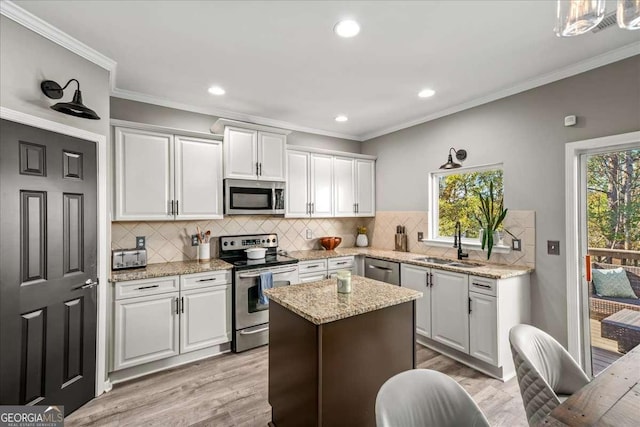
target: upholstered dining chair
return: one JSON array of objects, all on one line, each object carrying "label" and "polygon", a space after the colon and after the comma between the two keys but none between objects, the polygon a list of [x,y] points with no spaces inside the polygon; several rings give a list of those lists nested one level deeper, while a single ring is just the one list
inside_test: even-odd
[{"label": "upholstered dining chair", "polygon": [[444,374],[436,371],[424,369],[414,369],[397,374],[384,383],[377,394],[375,409],[377,427],[456,427],[460,426],[479,427],[489,426],[487,419],[471,397],[456,381]]},{"label": "upholstered dining chair", "polygon": [[513,327],[510,331],[509,338],[515,367],[521,393],[529,425],[536,425],[558,405],[589,382],[590,380],[566,350],[550,335],[530,325],[521,324]]}]

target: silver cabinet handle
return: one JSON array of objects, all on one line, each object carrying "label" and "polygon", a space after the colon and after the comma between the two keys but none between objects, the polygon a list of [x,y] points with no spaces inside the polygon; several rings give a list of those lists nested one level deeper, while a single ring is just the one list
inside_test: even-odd
[{"label": "silver cabinet handle", "polygon": [[174,200],[172,200],[169,202],[170,208],[169,206],[170,212],[169,210],[169,215],[173,216],[174,214]]},{"label": "silver cabinet handle", "polygon": [[180,300],[181,309],[181,313],[184,313],[184,297],[181,297]]},{"label": "silver cabinet handle", "polygon": [[259,169],[258,167],[259,163],[257,161],[255,164],[256,170],[255,175],[256,173],[256,177],[259,173]]},{"label": "silver cabinet handle", "polygon": [[433,278],[433,273],[429,273],[430,281],[430,286],[432,287],[434,285]]},{"label": "silver cabinet handle", "polygon": [[344,265],[349,263],[347,261],[343,261],[341,262],[336,262],[336,265]]},{"label": "silver cabinet handle", "polygon": [[378,269],[389,272],[392,272],[393,270],[389,268],[381,267],[373,265],[369,265],[369,268]]},{"label": "silver cabinet handle", "polygon": [[203,282],[214,281],[218,279],[216,278],[209,278],[207,279],[198,279],[197,282]]},{"label": "silver cabinet handle", "polygon": [[179,202],[180,201],[176,200],[176,214],[175,212],[176,216],[179,215]]},{"label": "silver cabinet handle", "polygon": [[261,176],[262,174],[262,163],[259,163],[259,170],[258,175]]},{"label": "silver cabinet handle", "polygon": [[470,298],[468,298],[469,307],[468,310],[469,314],[473,313],[472,312],[472,299]]},{"label": "silver cabinet handle", "polygon": [[359,213],[359,205],[360,204],[356,203],[356,213]]},{"label": "silver cabinet handle", "polygon": [[305,266],[304,268],[308,269],[311,268],[316,268],[322,266],[319,264],[315,264],[313,265]]},{"label": "silver cabinet handle", "polygon": [[254,331],[240,331],[239,334],[242,335],[251,335],[267,331],[269,330],[269,327],[265,327]]},{"label": "silver cabinet handle", "polygon": [[144,286],[136,288],[136,290],[145,290],[150,289],[157,288],[160,286],[157,284],[154,285]]},{"label": "silver cabinet handle", "polygon": [[175,299],[176,309],[175,314],[178,315],[179,313],[179,308],[180,302],[179,304],[179,299],[177,296]]},{"label": "silver cabinet handle", "polygon": [[[253,278],[258,277],[260,276],[259,272],[258,274],[250,274],[240,275],[237,277],[242,278]],[[296,271],[296,269],[292,269],[288,270],[273,272],[271,273],[274,275],[282,274]]]},{"label": "silver cabinet handle", "polygon": [[315,213],[315,204],[313,201],[311,204],[312,209],[312,213]]},{"label": "silver cabinet handle", "polygon": [[493,287],[490,285],[484,284],[472,282],[472,286],[475,286],[487,289],[491,289]]},{"label": "silver cabinet handle", "polygon": [[95,287],[99,285],[99,279],[97,279],[94,281],[91,279],[87,279],[84,284],[80,285],[76,287],[72,288],[72,290],[89,289]]},{"label": "silver cabinet handle", "polygon": [[429,287],[430,285],[429,279],[430,277],[428,273],[425,276],[426,287]]}]

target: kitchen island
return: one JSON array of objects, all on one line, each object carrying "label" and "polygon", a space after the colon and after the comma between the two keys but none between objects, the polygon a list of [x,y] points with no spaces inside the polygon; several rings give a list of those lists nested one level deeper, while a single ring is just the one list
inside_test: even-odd
[{"label": "kitchen island", "polygon": [[264,291],[270,300],[269,309],[270,322],[269,343],[269,401],[272,407],[272,425],[279,427],[296,426],[375,426],[375,399],[380,386],[393,375],[415,367],[415,300],[423,296],[420,292],[353,275],[351,294],[337,294],[336,280],[331,279],[300,285],[280,287]]}]

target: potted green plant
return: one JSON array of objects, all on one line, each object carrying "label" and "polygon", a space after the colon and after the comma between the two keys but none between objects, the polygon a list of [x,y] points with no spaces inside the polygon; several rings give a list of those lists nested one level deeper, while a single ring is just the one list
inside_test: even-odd
[{"label": "potted green plant", "polygon": [[487,259],[491,259],[490,258],[494,244],[494,233],[501,225],[507,213],[508,209],[504,208],[502,196],[499,201],[495,199],[493,184],[491,181],[489,188],[489,194],[485,196],[481,193],[478,193],[480,204],[480,215],[475,215],[476,220],[479,222],[482,232],[481,241],[481,248],[484,250],[487,246]]}]

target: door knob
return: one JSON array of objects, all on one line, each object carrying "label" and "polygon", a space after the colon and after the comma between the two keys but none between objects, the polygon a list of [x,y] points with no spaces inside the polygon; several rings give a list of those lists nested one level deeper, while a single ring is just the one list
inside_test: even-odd
[{"label": "door knob", "polygon": [[99,279],[97,279],[94,281],[91,279],[87,279],[84,284],[76,287],[72,288],[72,290],[87,289],[95,287],[99,285]]}]

